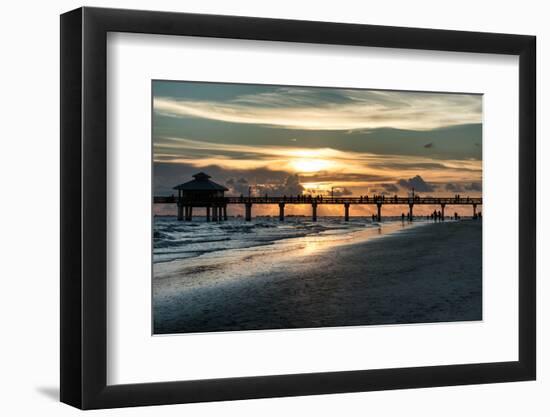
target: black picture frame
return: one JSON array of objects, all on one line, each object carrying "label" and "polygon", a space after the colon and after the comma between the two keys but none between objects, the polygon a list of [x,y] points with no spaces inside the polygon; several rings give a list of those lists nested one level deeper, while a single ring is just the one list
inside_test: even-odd
[{"label": "black picture frame", "polygon": [[[533,380],[536,376],[536,134],[536,38],[532,36],[273,19],[95,8],[84,7],[61,15],[61,373],[61,401],[82,409],[90,409],[335,393]],[[107,284],[106,262],[107,254],[107,172],[106,49],[108,32],[120,32],[328,44],[517,55],[519,59],[519,354],[519,361],[334,372],[117,385],[107,386]]]}]

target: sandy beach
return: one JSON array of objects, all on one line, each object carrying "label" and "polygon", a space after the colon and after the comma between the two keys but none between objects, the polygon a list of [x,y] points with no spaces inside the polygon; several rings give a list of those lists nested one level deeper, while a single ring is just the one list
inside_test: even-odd
[{"label": "sandy beach", "polygon": [[479,220],[454,222],[420,223],[409,226],[396,222],[368,229],[344,233],[339,232],[285,239],[267,245],[225,251],[223,255],[205,256],[155,264],[153,286],[154,334],[221,331],[302,328],[482,320],[482,224]]}]

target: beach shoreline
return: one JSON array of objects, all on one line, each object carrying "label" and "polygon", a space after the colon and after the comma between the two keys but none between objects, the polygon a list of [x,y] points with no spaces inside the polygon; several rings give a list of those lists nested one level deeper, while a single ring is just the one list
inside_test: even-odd
[{"label": "beach shoreline", "polygon": [[[481,227],[481,221],[462,221],[457,222],[419,223],[411,227],[399,227],[398,222],[360,231],[317,237],[309,236],[280,241],[268,247],[247,248],[245,257],[232,263],[218,257],[209,263],[207,257],[196,260],[196,270],[186,260],[154,265],[153,294],[154,334],[199,332],[327,327],[341,326],[482,320]],[[384,238],[373,238],[377,232]]]}]

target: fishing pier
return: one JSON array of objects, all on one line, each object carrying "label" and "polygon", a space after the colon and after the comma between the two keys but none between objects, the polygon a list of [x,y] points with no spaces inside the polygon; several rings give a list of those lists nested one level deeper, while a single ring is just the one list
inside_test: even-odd
[{"label": "fishing pier", "polygon": [[195,180],[173,187],[179,194],[170,196],[155,196],[153,200],[154,204],[176,204],[178,220],[192,221],[194,208],[206,208],[206,221],[222,221],[227,220],[227,205],[244,205],[245,221],[252,221],[253,205],[279,205],[279,221],[285,221],[285,206],[290,205],[311,205],[311,221],[317,221],[317,210],[319,205],[340,205],[343,209],[344,220],[349,221],[351,206],[363,205],[371,205],[376,207],[376,220],[381,221],[383,206],[394,205],[408,206],[408,219],[414,220],[414,207],[424,205],[440,207],[441,219],[445,220],[445,208],[449,206],[472,206],[472,216],[477,218],[477,208],[483,204],[481,198],[462,197],[458,195],[451,197],[422,197],[418,195],[400,196],[389,196],[385,195],[352,197],[336,197],[301,195],[295,196],[251,196],[225,197],[223,193],[229,189],[212,181],[207,174],[200,173],[193,176]]}]

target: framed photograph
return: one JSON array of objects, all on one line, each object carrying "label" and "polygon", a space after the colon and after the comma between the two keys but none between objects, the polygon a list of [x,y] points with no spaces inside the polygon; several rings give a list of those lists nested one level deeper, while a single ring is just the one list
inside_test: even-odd
[{"label": "framed photograph", "polygon": [[79,8],[61,17],[61,402],[87,409],[533,380],[536,376],[535,239],[535,37],[529,36],[302,21],[93,8]]}]

